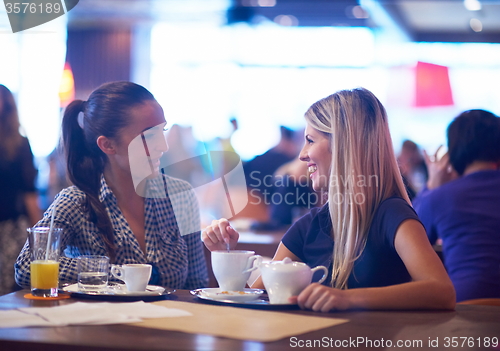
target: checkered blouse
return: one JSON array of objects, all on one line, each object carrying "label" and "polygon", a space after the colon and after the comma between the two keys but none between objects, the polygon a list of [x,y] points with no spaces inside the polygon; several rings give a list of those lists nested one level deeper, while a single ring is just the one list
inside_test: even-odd
[{"label": "checkered blouse", "polygon": [[[188,183],[171,177],[161,175],[157,178],[148,182],[148,196],[145,200],[145,220],[146,256],[142,251],[137,240],[119,207],[116,198],[102,175],[99,199],[106,207],[115,231],[114,243],[116,248],[116,264],[145,263],[153,265],[153,272],[150,284],[174,288],[194,289],[208,286],[208,274],[199,229],[199,217],[197,201]],[[105,244],[95,224],[89,221],[87,213],[82,210],[81,204],[85,194],[74,185],[61,191],[36,226],[46,227],[50,225],[52,211],[55,206],[54,226],[62,229],[60,267],[60,284],[77,282],[77,257],[81,255],[107,255]],[[18,258],[15,267],[17,284],[25,288],[30,288],[30,248],[27,240]],[[197,228],[186,235],[182,235],[178,227],[186,227],[186,222],[190,228]],[[164,196],[167,188],[169,196]],[[187,234],[186,229],[182,234]]]}]

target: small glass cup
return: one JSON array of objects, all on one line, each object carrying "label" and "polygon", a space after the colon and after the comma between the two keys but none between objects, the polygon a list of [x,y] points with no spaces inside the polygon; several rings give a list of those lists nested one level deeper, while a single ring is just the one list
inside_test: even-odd
[{"label": "small glass cup", "polygon": [[83,293],[98,294],[103,293],[107,291],[109,270],[109,257],[105,256],[91,255],[84,255],[77,258],[78,276],[78,291]]},{"label": "small glass cup", "polygon": [[62,228],[57,228],[39,227],[27,228],[31,255],[30,273],[31,287],[31,292],[33,296],[44,297],[58,297],[59,273],[59,258],[60,240],[62,232]]}]

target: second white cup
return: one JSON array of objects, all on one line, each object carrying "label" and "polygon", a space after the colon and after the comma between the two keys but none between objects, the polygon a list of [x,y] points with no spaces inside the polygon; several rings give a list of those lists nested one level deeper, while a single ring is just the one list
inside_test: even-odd
[{"label": "second white cup", "polygon": [[152,266],[148,264],[126,264],[121,266],[113,265],[111,269],[110,273],[116,278],[124,281],[128,291],[133,292],[139,292],[146,291],[147,286],[150,279],[152,270]]},{"label": "second white cup", "polygon": [[287,257],[282,261],[275,261],[263,263],[259,266],[262,274],[263,283],[268,294],[270,303],[273,304],[291,304],[288,300],[291,296],[296,296],[310,284],[314,273],[321,269],[324,273],[318,283],[322,283],[327,278],[328,270],[325,266],[318,266],[311,269],[307,264],[300,262],[294,262]]}]

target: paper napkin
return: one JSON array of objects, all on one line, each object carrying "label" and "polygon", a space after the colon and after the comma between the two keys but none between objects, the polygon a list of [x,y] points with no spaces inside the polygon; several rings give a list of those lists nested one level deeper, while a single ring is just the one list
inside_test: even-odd
[{"label": "paper napkin", "polygon": [[16,310],[0,311],[0,327],[7,328],[33,326],[55,326],[99,324],[115,324],[139,322],[144,319],[155,318],[165,318],[172,317],[191,316],[191,313],[180,309],[172,308],[150,304],[141,301],[130,303],[88,303],[78,302],[71,304],[53,307],[38,307],[20,308]]}]

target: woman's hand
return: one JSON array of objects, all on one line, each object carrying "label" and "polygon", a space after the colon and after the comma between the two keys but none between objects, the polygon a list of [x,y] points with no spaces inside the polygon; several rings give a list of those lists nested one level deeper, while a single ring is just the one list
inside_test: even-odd
[{"label": "woman's hand", "polygon": [[451,165],[449,161],[449,156],[448,152],[438,159],[438,153],[442,146],[440,146],[437,150],[434,155],[429,155],[424,151],[424,155],[425,163],[428,169],[428,175],[427,188],[430,190],[437,188],[442,185],[454,179],[458,178],[458,175]]},{"label": "woman's hand", "polygon": [[213,220],[211,225],[207,226],[202,232],[202,239],[204,243],[208,250],[212,251],[219,250],[227,250],[227,243],[229,243],[230,248],[234,249],[236,245],[239,238],[239,233],[235,229],[231,227],[227,219],[223,218],[219,220]]},{"label": "woman's hand", "polygon": [[314,311],[328,312],[332,310],[345,310],[349,308],[348,294],[348,290],[342,290],[329,287],[316,283],[312,283],[303,290],[298,296],[289,298],[290,302],[295,303],[295,302],[303,309],[311,309]]}]

